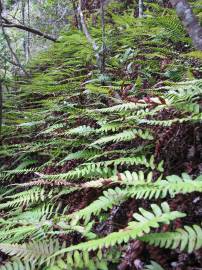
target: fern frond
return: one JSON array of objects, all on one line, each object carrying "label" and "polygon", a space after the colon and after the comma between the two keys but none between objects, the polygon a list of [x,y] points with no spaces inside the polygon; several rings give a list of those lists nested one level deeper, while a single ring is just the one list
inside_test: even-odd
[{"label": "fern frond", "polygon": [[69,135],[67,134],[75,135],[73,134],[81,135],[83,136],[88,135],[95,132],[95,129],[89,126],[83,125],[85,126],[80,126],[69,130],[64,134]]},{"label": "fern frond", "polygon": [[24,205],[37,202],[40,201],[44,201],[46,197],[47,198],[50,198],[51,196],[52,191],[51,191],[47,194],[46,194],[44,189],[42,188],[36,187],[38,188],[33,188],[29,190],[18,193],[14,195],[7,196],[6,199],[10,199],[11,200],[1,204],[0,205],[0,209],[11,207],[15,207],[17,206]]},{"label": "fern frond", "polygon": [[177,123],[181,123],[180,124],[188,122],[198,122],[202,120],[202,113],[197,113],[199,114],[192,115],[188,117],[181,118],[177,118],[169,120],[153,120],[141,119],[139,120],[139,124],[143,124],[154,125],[167,127]]},{"label": "fern frond", "polygon": [[44,175],[43,178],[46,179],[54,180],[61,179],[79,179],[83,177],[87,178],[91,178],[93,176],[109,177],[114,174],[114,170],[108,167],[102,167],[98,165],[95,163],[91,163],[87,164],[83,164],[80,166],[66,173],[51,175]]},{"label": "fern frond", "polygon": [[139,210],[141,214],[136,213],[132,216],[137,220],[130,222],[126,228],[117,232],[114,232],[103,238],[92,240],[73,246],[63,249],[53,255],[55,256],[77,250],[83,251],[87,251],[105,248],[119,244],[126,243],[131,239],[135,239],[141,236],[146,233],[147,234],[150,232],[151,228],[158,228],[160,225],[160,223],[169,224],[171,221],[185,216],[186,215],[182,213],[177,211],[170,211],[169,205],[165,202],[161,204],[161,207],[155,204],[151,204],[152,211],[150,212],[146,211],[145,209],[141,208]]},{"label": "fern frond", "polygon": [[144,108],[148,106],[147,104],[136,103],[132,103],[133,102],[129,103],[124,103],[110,107],[109,108],[97,109],[96,111],[104,113],[107,113],[118,112],[131,110],[133,111],[138,110],[142,108]]},{"label": "fern frond", "polygon": [[125,201],[127,197],[127,191],[125,190],[121,190],[121,189],[117,187],[118,188],[108,190],[103,192],[103,196],[100,197],[88,206],[87,207],[69,215],[68,218],[72,219],[73,220],[77,220],[83,218],[87,221],[86,222],[90,219],[91,215],[99,215],[99,213],[103,210],[107,210],[115,205],[117,205]]},{"label": "fern frond", "polygon": [[122,173],[117,177],[114,177],[115,181],[120,181],[120,183],[130,186],[128,190],[128,197],[135,197],[139,199],[142,198],[146,199],[147,198],[151,199],[152,198],[164,198],[169,195],[172,197],[179,193],[185,194],[195,192],[202,192],[202,182],[200,176],[193,181],[187,174],[182,174],[182,177],[176,176],[177,175],[168,176],[165,181],[160,178],[156,180],[158,181],[152,182],[152,176],[151,172],[145,179],[143,172],[139,172],[139,175],[135,172],[132,173],[128,172]]},{"label": "fern frond", "polygon": [[22,260],[18,259],[20,258],[14,257],[12,259],[5,263],[0,265],[0,270],[35,270],[36,265],[32,262]]},{"label": "fern frond", "polygon": [[58,164],[62,164],[66,161],[72,160],[75,159],[83,159],[88,160],[90,158],[100,154],[100,151],[95,149],[96,150],[92,149],[87,149],[79,151],[72,153],[71,153],[58,163]]},{"label": "fern frond", "polygon": [[154,233],[146,235],[140,238],[143,241],[152,245],[161,247],[162,248],[169,248],[174,249],[178,248],[182,251],[187,250],[189,254],[190,253],[202,247],[202,229],[201,227],[197,225],[193,225],[192,227],[188,226],[186,226],[183,228],[178,229],[174,232]]},{"label": "fern frond", "polygon": [[137,129],[128,129],[130,130],[126,130],[120,133],[115,134],[110,136],[103,137],[97,140],[90,145],[94,145],[105,144],[111,142],[129,141],[134,139],[137,137],[139,137],[145,140],[153,140],[153,137],[148,130],[144,131],[140,130],[142,129],[135,130]]},{"label": "fern frond", "polygon": [[145,270],[164,270],[159,264],[153,261],[151,261],[151,264],[146,266],[147,267],[143,269]]},{"label": "fern frond", "polygon": [[31,261],[38,264],[39,265],[43,264],[47,259],[50,256],[56,252],[61,249],[61,246],[57,240],[51,240],[47,242],[43,241],[44,242],[33,242],[26,244],[21,244],[23,245],[17,244],[13,244],[1,243],[0,246],[0,250],[6,254],[10,256],[15,256],[19,258],[20,259],[26,259],[26,261]]}]

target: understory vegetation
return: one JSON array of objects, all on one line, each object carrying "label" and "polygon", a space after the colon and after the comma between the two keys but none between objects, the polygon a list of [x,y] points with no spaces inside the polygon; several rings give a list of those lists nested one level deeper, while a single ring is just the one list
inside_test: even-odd
[{"label": "understory vegetation", "polygon": [[148,3],[145,18],[137,18],[134,14],[134,9],[130,5],[126,8],[123,3],[113,2],[108,5],[105,11],[105,50],[103,50],[103,30],[99,13],[93,12],[86,15],[88,30],[98,46],[100,55],[105,54],[105,69],[101,72],[96,61],[95,52],[84,34],[72,24],[67,31],[62,32],[58,42],[36,55],[26,66],[29,76],[19,74],[4,81],[7,89],[4,93],[3,122],[1,137],[0,162],[1,173],[0,198],[0,270],[21,269],[69,270],[86,269],[117,269],[121,270],[132,269],[158,270],[167,269],[201,269],[202,263],[202,178],[201,174],[202,168],[201,158],[202,150],[201,102],[202,86],[202,52],[195,50],[174,10],[155,3]]}]

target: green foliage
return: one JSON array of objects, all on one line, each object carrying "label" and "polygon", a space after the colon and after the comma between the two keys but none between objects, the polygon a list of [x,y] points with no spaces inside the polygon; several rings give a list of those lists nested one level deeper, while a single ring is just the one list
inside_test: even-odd
[{"label": "green foliage", "polygon": [[183,250],[187,250],[190,253],[202,247],[202,237],[201,239],[202,232],[202,228],[197,225],[193,225],[193,227],[186,226],[182,229],[178,229],[177,231],[173,232],[158,233],[158,234],[154,233],[147,236],[142,236],[141,240],[153,245],[162,247],[175,249],[178,248],[183,251]]},{"label": "green foliage", "polygon": [[161,204],[161,207],[155,204],[151,204],[152,211],[147,211],[141,207],[139,210],[141,214],[135,213],[133,216],[135,221],[130,222],[126,228],[117,232],[114,232],[103,238],[92,240],[73,246],[61,250],[55,253],[55,256],[67,252],[76,251],[74,250],[88,251],[105,248],[119,244],[126,243],[131,239],[135,239],[140,236],[144,234],[148,234],[152,228],[158,228],[160,223],[169,224],[174,219],[186,216],[182,213],[174,211],[170,211],[169,206],[166,202]]},{"label": "green foliage", "polygon": [[164,270],[160,265],[153,261],[152,261],[150,265],[147,265],[145,269],[143,270]]},{"label": "green foliage", "polygon": [[[148,3],[147,19],[135,18],[130,9],[123,12],[123,3],[112,3],[106,12],[106,63],[105,74],[100,74],[94,53],[84,34],[72,28],[61,36],[58,43],[36,56],[27,66],[32,76],[28,81],[20,77],[16,83],[19,90],[5,94],[4,115],[0,166],[1,170],[0,208],[2,211],[0,221],[0,251],[8,256],[1,264],[0,269],[42,269],[46,270],[65,269],[107,269],[117,268],[124,256],[123,250],[134,240],[162,248],[177,249],[190,253],[202,246],[200,222],[187,225],[186,214],[174,210],[169,206],[178,194],[182,196],[191,196],[202,192],[202,180],[197,167],[193,165],[194,171],[190,170],[192,152],[197,151],[198,135],[188,141],[189,151],[182,158],[182,166],[175,171],[176,158],[169,157],[170,152],[175,152],[175,148],[169,149],[169,142],[174,141],[176,147],[187,144],[180,132],[184,128],[192,128],[196,134],[202,118],[201,109],[201,93],[202,80],[194,77],[200,70],[200,65],[191,61],[192,57],[199,60],[198,52],[194,52],[180,22],[170,9],[164,9],[156,3]],[[102,35],[99,18],[95,27],[90,24],[91,17],[85,10],[89,31],[100,47]],[[128,211],[127,207],[131,208],[120,225],[112,219],[120,209]],[[157,261],[146,266],[152,258],[148,257],[144,269],[162,269]],[[176,230],[175,225],[178,220],[186,225]],[[98,227],[108,226],[106,232]],[[55,6],[50,0],[48,8]],[[186,167],[191,176],[184,172]],[[194,140],[194,148],[189,147]],[[134,201],[136,209],[130,205]],[[172,132],[177,127],[177,133]]]}]

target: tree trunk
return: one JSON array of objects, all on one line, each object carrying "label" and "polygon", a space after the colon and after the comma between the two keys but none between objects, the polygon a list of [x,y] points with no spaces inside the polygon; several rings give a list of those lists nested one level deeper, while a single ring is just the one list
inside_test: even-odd
[{"label": "tree trunk", "polygon": [[190,6],[187,1],[188,0],[170,0],[171,5],[176,9],[176,12],[178,16],[181,20],[186,29],[186,30],[191,38],[194,46],[197,50],[202,50],[202,28],[199,23]]},{"label": "tree trunk", "polygon": [[[30,55],[31,57],[30,46],[30,32],[27,32],[27,56],[29,61]],[[27,0],[27,15],[28,25],[30,28],[30,0]]]},{"label": "tree trunk", "polygon": [[139,0],[138,8],[139,10],[139,18],[143,18],[143,0]]},{"label": "tree trunk", "polygon": [[105,24],[105,15],[104,4],[104,0],[100,0],[101,12],[101,16],[102,32],[102,48],[101,55],[102,53],[101,62],[101,73],[103,76],[105,72],[106,52],[106,41]]},{"label": "tree trunk", "polygon": [[[26,1],[22,0],[21,5],[21,9],[22,23],[24,26],[25,22],[25,2]],[[23,38],[23,42],[24,56],[27,63],[27,51],[26,49],[27,45],[26,40],[27,42],[25,35]]]},{"label": "tree trunk", "polygon": [[2,120],[3,114],[2,116],[3,108],[3,92],[2,81],[0,77],[0,134],[1,136],[2,126]]}]

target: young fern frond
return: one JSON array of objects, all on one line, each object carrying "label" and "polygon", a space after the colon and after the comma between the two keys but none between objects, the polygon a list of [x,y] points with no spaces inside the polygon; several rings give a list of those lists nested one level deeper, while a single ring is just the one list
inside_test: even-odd
[{"label": "young fern frond", "polygon": [[149,199],[153,198],[157,199],[158,198],[164,198],[169,195],[172,197],[179,193],[185,194],[195,192],[202,192],[202,185],[201,176],[197,177],[194,181],[186,174],[182,174],[181,178],[175,175],[169,176],[165,180],[161,180],[161,178],[154,182],[152,182],[152,175],[149,173],[145,181],[143,172],[138,174],[136,173],[125,172],[125,174],[119,174],[119,178],[115,178],[121,180],[125,184],[131,186],[128,190],[128,197],[135,197],[138,199],[144,198],[145,199],[149,198]]},{"label": "young fern frond", "polygon": [[86,136],[90,134],[95,132],[95,129],[89,126],[83,125],[85,126],[81,126],[68,130],[65,134],[75,135]]}]

